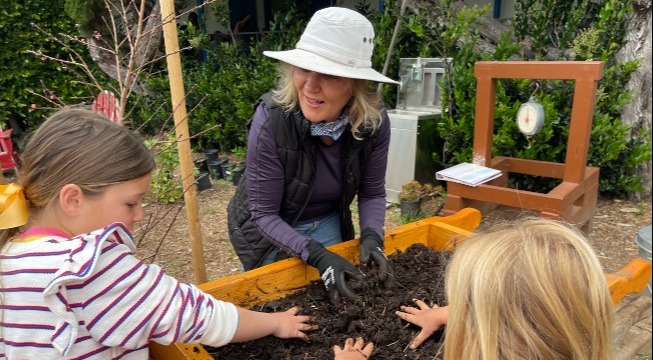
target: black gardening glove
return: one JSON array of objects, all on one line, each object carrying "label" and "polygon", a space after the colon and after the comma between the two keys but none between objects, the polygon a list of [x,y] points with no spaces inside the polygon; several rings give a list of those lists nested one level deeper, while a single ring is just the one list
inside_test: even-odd
[{"label": "black gardening glove", "polygon": [[339,255],[328,250],[320,243],[314,240],[310,240],[307,248],[309,252],[307,263],[312,266],[318,269],[329,298],[332,304],[338,304],[339,296],[341,295],[351,300],[357,300],[358,296],[346,286],[347,277],[358,280],[362,279],[364,275],[348,261]]},{"label": "black gardening glove", "polygon": [[383,242],[380,236],[375,231],[370,228],[366,228],[362,230],[360,240],[360,263],[363,265],[367,265],[370,260],[376,264],[381,272],[380,279],[384,281],[386,285],[394,285],[394,272],[383,250]]}]

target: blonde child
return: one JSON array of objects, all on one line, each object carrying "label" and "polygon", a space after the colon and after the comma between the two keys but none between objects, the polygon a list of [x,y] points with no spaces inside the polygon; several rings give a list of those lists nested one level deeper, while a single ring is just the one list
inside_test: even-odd
[{"label": "blonde child", "polygon": [[543,359],[609,360],[613,358],[611,335],[613,320],[613,308],[605,277],[597,257],[586,240],[576,229],[556,221],[539,219],[526,219],[466,240],[455,252],[445,274],[447,306],[428,306],[424,301],[416,300],[416,307],[403,307],[395,313],[402,319],[419,326],[421,330],[409,346],[414,349],[441,327],[446,324],[444,339],[444,360],[463,359],[531,360]]}]

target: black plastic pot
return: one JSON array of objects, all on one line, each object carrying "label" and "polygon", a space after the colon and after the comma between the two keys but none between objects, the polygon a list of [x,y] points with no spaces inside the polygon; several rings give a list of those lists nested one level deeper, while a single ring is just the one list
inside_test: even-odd
[{"label": "black plastic pot", "polygon": [[210,176],[211,175],[207,172],[200,172],[196,177],[197,191],[201,191],[212,188],[212,184]]},{"label": "black plastic pot", "polygon": [[201,158],[193,161],[195,166],[200,173],[203,172],[209,172],[208,163],[206,158]]},{"label": "black plastic pot", "polygon": [[232,184],[237,186],[238,185],[243,174],[245,170],[245,165],[241,163],[231,169],[232,180]]},{"label": "black plastic pot", "polygon": [[207,162],[213,162],[218,160],[218,150],[216,149],[210,149],[205,151],[205,156],[207,160]]},{"label": "black plastic pot", "polygon": [[230,162],[226,161],[222,163],[221,162],[220,166],[223,178],[226,179],[230,179],[232,175],[231,168],[235,165],[228,163]]},{"label": "black plastic pot", "polygon": [[401,216],[410,216],[415,217],[420,215],[421,211],[421,202],[422,201],[419,200],[415,201],[400,201],[400,208]]},{"label": "black plastic pot", "polygon": [[223,164],[227,163],[228,160],[225,158],[220,158],[219,160],[208,163],[208,170],[210,174],[211,178],[215,180],[224,179],[225,177],[223,170],[222,165]]}]

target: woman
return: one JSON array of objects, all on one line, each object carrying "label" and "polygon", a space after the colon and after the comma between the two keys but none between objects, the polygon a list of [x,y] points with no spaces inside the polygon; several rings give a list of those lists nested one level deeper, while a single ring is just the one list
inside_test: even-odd
[{"label": "woman", "polygon": [[365,263],[371,260],[392,279],[392,271],[383,252],[385,209],[385,175],[390,132],[389,119],[381,102],[369,85],[369,81],[398,83],[371,69],[371,57],[373,52],[374,30],[370,22],[357,12],[345,8],[331,7],[316,12],[309,22],[295,49],[287,51],[265,51],[264,55],[281,60],[278,83],[273,91],[262,96],[248,125],[248,144],[245,174],[228,206],[229,237],[246,271],[291,256],[297,256],[319,270],[330,299],[336,302],[340,294],[350,298],[357,297],[344,285],[347,278],[359,278],[363,275],[349,262],[324,247],[355,238],[350,205],[357,196],[361,231],[360,262]]}]

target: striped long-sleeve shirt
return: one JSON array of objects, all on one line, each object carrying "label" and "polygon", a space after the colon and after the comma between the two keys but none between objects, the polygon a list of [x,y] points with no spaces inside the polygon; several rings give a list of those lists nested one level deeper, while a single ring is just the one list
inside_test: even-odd
[{"label": "striped long-sleeve shirt", "polygon": [[143,263],[134,256],[135,246],[130,233],[120,224],[113,224],[107,228],[70,239],[51,235],[27,242],[10,242],[3,248],[0,257],[0,359],[149,359],[148,342],[153,341],[165,344],[177,342],[196,342],[214,346],[224,345],[232,339],[238,326],[238,315],[235,305],[215,299],[192,285],[183,284],[164,273],[160,267]]}]

